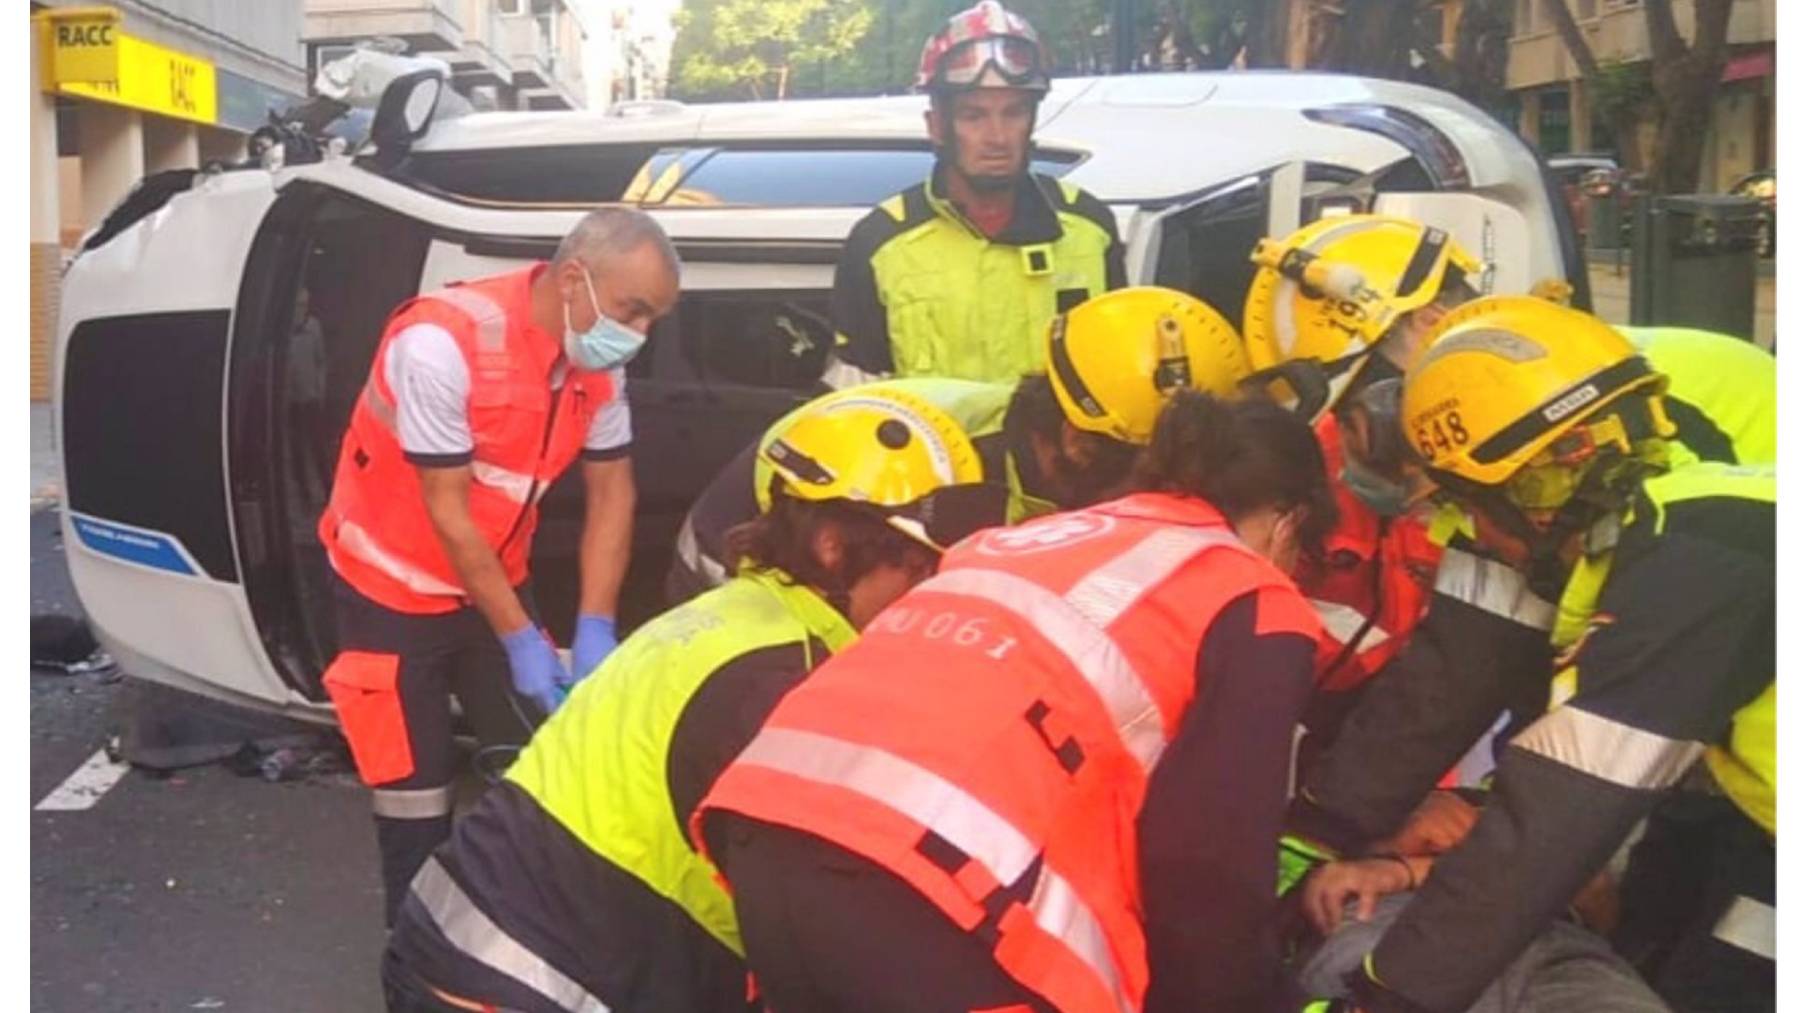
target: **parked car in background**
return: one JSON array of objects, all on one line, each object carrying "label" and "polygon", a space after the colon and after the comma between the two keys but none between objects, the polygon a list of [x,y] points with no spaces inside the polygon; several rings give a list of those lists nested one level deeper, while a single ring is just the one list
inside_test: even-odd
[{"label": "parked car in background", "polygon": [[1776,195],[1775,174],[1774,170],[1764,170],[1746,175],[1733,184],[1728,193],[1734,196],[1748,197],[1757,200],[1761,206],[1758,228],[1758,253],[1764,257],[1773,257],[1775,253],[1776,233],[1776,218],[1775,199]]},{"label": "parked car in background", "polygon": [[1589,209],[1589,194],[1585,188],[1586,180],[1595,172],[1606,172],[1616,177],[1620,172],[1620,167],[1614,155],[1603,153],[1571,153],[1552,156],[1546,159],[1549,174],[1553,182],[1568,203],[1577,233],[1584,237],[1588,235]]},{"label": "parked car in background", "polygon": [[[681,300],[628,369],[639,505],[624,619],[639,620],[660,605],[658,589],[682,515],[714,473],[772,420],[816,393],[831,341],[826,305],[842,240],[872,205],[929,174],[923,96],[723,104],[627,103],[608,111],[478,113],[434,122],[431,103],[384,92],[368,148],[271,136],[260,161],[210,172],[152,176],[97,229],[65,275],[54,365],[70,573],[101,642],[133,675],[254,707],[330,721],[319,673],[335,652],[325,559],[315,531],[343,431],[390,310],[415,294],[545,257],[587,208],[615,201],[642,207],[666,228],[683,260]],[[1413,84],[1326,74],[1226,72],[1058,79],[1040,108],[1033,167],[1078,184],[1116,212],[1131,282],[1185,289],[1237,319],[1254,272],[1248,258],[1257,240],[1329,215],[1368,210],[1410,216],[1443,228],[1483,260],[1482,291],[1523,293],[1544,279],[1569,279],[1577,305],[1589,305],[1583,250],[1537,158],[1511,131],[1459,97]],[[538,602],[560,641],[573,608],[581,501],[578,479],[556,483],[544,497],[532,563]]]}]

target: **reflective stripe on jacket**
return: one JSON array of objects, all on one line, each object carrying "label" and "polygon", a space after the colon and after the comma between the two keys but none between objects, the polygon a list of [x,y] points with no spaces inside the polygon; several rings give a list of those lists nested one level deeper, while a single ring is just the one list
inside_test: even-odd
[{"label": "reflective stripe on jacket", "polygon": [[540,496],[579,454],[593,416],[616,394],[606,373],[570,370],[560,390],[552,390],[551,375],[562,354],[559,341],[530,324],[530,285],[544,265],[456,285],[407,301],[390,317],[344,438],[330,500],[319,522],[319,534],[333,567],[360,593],[386,607],[408,613],[442,613],[461,607],[465,593],[427,513],[415,466],[407,461],[397,435],[396,395],[387,382],[385,363],[394,338],[412,324],[433,323],[450,333],[463,354],[469,373],[468,421],[473,443],[469,508],[475,524],[498,555],[512,586],[524,582]]},{"label": "reflective stripe on jacket", "polygon": [[[1776,692],[1773,672],[1767,689],[1735,713],[1727,741],[1707,745],[1703,755],[1722,789],[1742,811],[1770,834],[1775,834],[1775,736]],[[1627,516],[1626,525],[1641,520],[1659,535],[1665,532],[1671,505],[1706,498],[1733,497],[1769,503],[1775,502],[1774,471],[1768,467],[1736,467],[1704,462],[1679,468],[1644,483],[1644,498],[1650,517]],[[1614,545],[1582,557],[1577,563],[1561,597],[1551,631],[1551,642],[1563,654],[1551,686],[1550,708],[1554,710],[1580,692],[1579,657],[1581,643],[1595,621],[1597,603],[1608,582],[1615,558]],[[1517,740],[1527,750],[1545,735],[1535,727]],[[1567,713],[1559,721],[1581,723],[1581,717]],[[1624,740],[1613,743],[1613,749],[1624,748]]]},{"label": "reflective stripe on jacket", "polygon": [[682,835],[687,814],[705,791],[688,776],[747,743],[757,716],[743,712],[751,701],[773,700],[812,667],[856,638],[850,622],[812,590],[792,583],[776,570],[749,572],[647,623],[623,643],[540,728],[498,785],[461,821],[450,845],[439,851],[440,878],[455,887],[427,891],[415,880],[414,891],[434,925],[456,945],[453,955],[432,955],[429,962],[470,961],[527,983],[568,1009],[593,1008],[588,998],[624,1009],[713,1009],[744,995],[741,940],[735,912],[716,870]]},{"label": "reflective stripe on jacket", "polygon": [[790,693],[700,807],[726,809],[812,833],[881,864],[994,949],[1000,967],[1067,1013],[1141,1009],[1149,977],[1139,890],[1136,820],[1150,778],[1195,697],[1195,658],[1208,627],[1224,605],[1253,590],[1283,592],[1292,606],[1271,619],[1313,637],[1317,622],[1284,574],[1240,544],[1216,510],[1197,500],[1148,493],[983,534],[947,552],[939,573],[883,612],[857,643]]}]

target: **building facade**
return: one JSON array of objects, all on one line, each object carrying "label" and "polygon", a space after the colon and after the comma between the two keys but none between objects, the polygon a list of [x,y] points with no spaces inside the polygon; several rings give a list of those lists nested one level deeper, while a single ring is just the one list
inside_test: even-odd
[{"label": "building facade", "polygon": [[241,158],[247,135],[266,121],[268,112],[299,101],[305,92],[304,58],[300,43],[301,0],[117,0],[106,7],[70,0],[31,3],[31,328],[31,397],[48,398],[59,278],[65,257],[146,174]]},{"label": "building facade", "polygon": [[[1729,56],[1715,102],[1700,179],[1701,191],[1723,190],[1747,173],[1773,167],[1775,148],[1775,0],[1735,0],[1728,30]],[[1616,143],[1590,114],[1586,83],[1558,33],[1546,7],[1557,0],[1516,0],[1506,84],[1519,103],[1518,129],[1547,156],[1568,152],[1617,151]],[[1640,0],[1565,0],[1598,60],[1604,65],[1645,63],[1651,57],[1648,29]],[[1693,36],[1692,0],[1676,0],[1674,7],[1678,28],[1687,39]],[[1641,125],[1638,150],[1648,151],[1653,139],[1654,124]]]},{"label": "building facade", "polygon": [[360,41],[384,36],[405,41],[409,53],[442,58],[452,66],[452,86],[482,109],[568,109],[588,106],[583,54],[593,18],[579,0],[305,0],[305,63],[310,79],[320,66],[347,53]]}]

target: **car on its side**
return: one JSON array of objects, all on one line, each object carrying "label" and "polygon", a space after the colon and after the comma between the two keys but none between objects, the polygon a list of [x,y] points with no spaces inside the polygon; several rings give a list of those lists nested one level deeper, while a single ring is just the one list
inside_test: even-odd
[{"label": "car on its side", "polygon": [[[334,650],[325,560],[315,531],[343,431],[388,313],[408,296],[545,257],[587,207],[617,201],[642,206],[667,229],[684,261],[680,302],[628,369],[639,507],[625,621],[653,613],[676,529],[691,500],[717,470],[773,419],[818,391],[832,332],[826,317],[834,263],[848,230],[873,204],[926,176],[932,163],[918,96],[709,105],[634,103],[603,112],[480,113],[386,130],[375,115],[376,146],[343,151],[337,143],[270,145],[261,163],[148,178],[91,237],[64,277],[55,371],[70,572],[100,640],[136,676],[254,707],[325,721],[332,716],[318,679]],[[1443,226],[1487,264],[1481,288],[1518,293],[1547,278],[1568,278],[1585,305],[1587,277],[1575,234],[1539,160],[1512,132],[1458,97],[1420,86],[1343,76],[1272,71],[1058,79],[1041,108],[1034,163],[1107,201],[1120,220],[1130,280],[1187,289],[1238,318],[1252,273],[1248,255],[1257,239],[1333,213],[1388,210]],[[531,566],[544,617],[560,640],[573,612],[580,489],[564,480],[547,492]]]}]

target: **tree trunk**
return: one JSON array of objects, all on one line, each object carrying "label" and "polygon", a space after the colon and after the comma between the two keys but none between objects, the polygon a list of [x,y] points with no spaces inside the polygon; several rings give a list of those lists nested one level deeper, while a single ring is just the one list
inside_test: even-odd
[{"label": "tree trunk", "polygon": [[1696,81],[1673,86],[1673,94],[1662,99],[1662,114],[1651,155],[1650,185],[1658,193],[1691,193],[1698,189],[1701,164],[1712,111],[1713,88]]},{"label": "tree trunk", "polygon": [[1266,0],[1266,2],[1252,4],[1247,34],[1245,65],[1252,68],[1287,67],[1287,45],[1290,29],[1290,0]]},{"label": "tree trunk", "polygon": [[[1595,110],[1593,88],[1602,73],[1595,55],[1568,7],[1567,0],[1550,0],[1545,6],[1566,49],[1575,61],[1581,76],[1588,85],[1583,91],[1590,122],[1597,116],[1604,118],[1617,146],[1621,165],[1628,168],[1641,168],[1645,164],[1636,138],[1640,111],[1631,107],[1622,107],[1600,114]],[[1659,0],[1646,0],[1646,4],[1653,5]],[[1666,7],[1669,0],[1660,0]]]},{"label": "tree trunk", "polygon": [[1458,24],[1453,53],[1455,78],[1458,83],[1458,93],[1481,108],[1493,112],[1502,108],[1506,95],[1505,79],[1511,29],[1512,0],[1467,0]]},{"label": "tree trunk", "polygon": [[784,62],[777,70],[776,93],[776,101],[786,100],[790,71],[790,67]]},{"label": "tree trunk", "polygon": [[1651,186],[1660,193],[1692,193],[1699,185],[1701,163],[1714,100],[1728,55],[1727,36],[1732,0],[1694,0],[1694,39],[1685,43],[1675,31],[1671,0],[1645,0],[1645,15],[1649,23],[1652,52],[1652,79],[1662,110],[1650,165]]},{"label": "tree trunk", "polygon": [[1415,0],[1340,0],[1344,15],[1337,18],[1319,68],[1385,78],[1408,80],[1414,76],[1410,58],[1416,17]]}]

